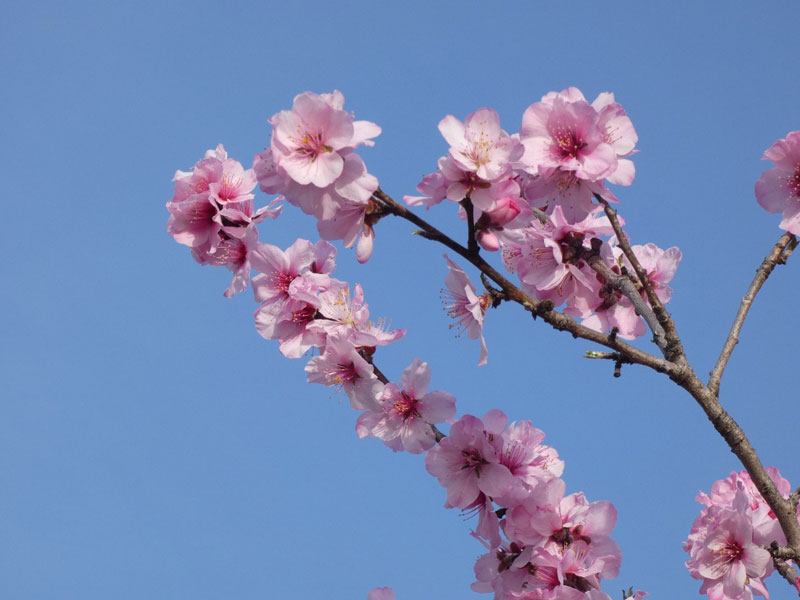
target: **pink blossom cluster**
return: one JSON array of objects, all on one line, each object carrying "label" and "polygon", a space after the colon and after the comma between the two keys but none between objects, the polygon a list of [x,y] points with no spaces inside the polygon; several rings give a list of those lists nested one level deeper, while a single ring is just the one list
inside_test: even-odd
[{"label": "pink blossom cluster", "polygon": [[617,576],[621,561],[621,553],[610,535],[616,521],[616,510],[610,502],[588,502],[582,493],[565,495],[565,482],[560,478],[564,466],[555,449],[543,444],[544,434],[527,421],[508,424],[506,415],[495,408],[481,418],[466,414],[452,425],[448,436],[426,454],[426,468],[447,490],[446,507],[478,513],[478,523],[473,535],[483,542],[489,552],[479,558],[475,566],[476,581],[472,586],[473,591],[493,593],[497,600],[575,598],[601,600],[609,597],[600,591],[600,580]]},{"label": "pink blossom cluster", "polygon": [[782,213],[782,220],[779,227],[795,235],[800,235],[800,131],[792,131],[783,139],[777,141],[765,151],[763,158],[772,161],[775,167],[764,172],[755,185],[755,193],[759,204],[766,210],[772,213]]},{"label": "pink blossom cluster", "polygon": [[193,256],[198,263],[227,267],[233,274],[233,280],[223,295],[229,297],[244,290],[248,285],[250,274],[249,253],[258,241],[256,224],[267,218],[276,218],[280,213],[280,207],[274,208],[272,204],[254,211],[252,191],[256,184],[256,176],[252,169],[245,170],[239,162],[229,157],[221,143],[216,149],[207,151],[204,158],[197,162],[190,172],[176,171],[174,178],[175,185],[173,197],[167,204],[170,215],[167,227],[168,232],[178,243],[191,247]]},{"label": "pink blossom cluster", "polygon": [[360,262],[366,262],[372,254],[374,235],[370,214],[374,208],[371,197],[378,187],[378,180],[367,172],[364,162],[354,151],[360,145],[373,146],[371,139],[380,134],[381,128],[370,121],[355,121],[352,115],[344,110],[344,96],[338,91],[328,94],[302,93],[295,97],[292,109],[279,112],[270,119],[273,129],[270,146],[256,156],[253,165],[261,189],[270,194],[279,194],[290,203],[299,207],[307,214],[315,216],[320,237],[327,240],[342,240],[346,248],[357,244],[357,257]]},{"label": "pink blossom cluster", "polygon": [[[693,578],[702,580],[700,593],[709,595],[710,600],[753,600],[753,593],[769,598],[764,580],[774,569],[770,554],[764,547],[775,541],[783,545],[786,541],[775,515],[760,494],[746,471],[740,471],[714,483],[709,494],[699,492],[696,500],[705,506],[693,524],[688,538],[683,547],[690,557],[686,564]],[[791,490],[789,482],[781,476],[777,468],[767,466],[767,472],[781,494],[787,498]]]},{"label": "pink blossom cluster", "polygon": [[[460,218],[473,218],[477,242],[488,251],[501,250],[505,269],[518,275],[525,291],[539,300],[550,300],[588,327],[600,331],[615,329],[620,337],[631,340],[647,331],[631,300],[620,293],[587,262],[592,254],[600,257],[612,273],[635,272],[617,247],[610,222],[594,199],[617,202],[606,184],[631,185],[636,171],[630,156],[636,152],[637,133],[625,111],[610,93],[602,93],[591,105],[576,87],[548,94],[525,111],[519,133],[510,135],[501,129],[498,115],[487,107],[470,114],[463,123],[450,114],[441,121],[438,128],[450,146],[448,154],[438,160],[439,171],[425,176],[417,188],[422,196],[405,196],[406,204],[431,206],[445,199],[461,203]],[[649,282],[663,303],[671,297],[669,285],[682,254],[675,246],[665,251],[652,244],[634,247],[634,252],[647,271]],[[642,282],[637,282],[642,297],[647,301]],[[480,360],[485,362],[485,345]]]}]

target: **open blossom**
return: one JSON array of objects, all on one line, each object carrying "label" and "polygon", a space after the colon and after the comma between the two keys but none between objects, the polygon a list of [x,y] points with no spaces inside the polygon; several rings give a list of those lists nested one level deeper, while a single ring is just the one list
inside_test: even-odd
[{"label": "open blossom", "polygon": [[322,188],[312,184],[301,184],[291,178],[275,160],[276,153],[272,148],[268,148],[254,158],[254,169],[262,190],[268,193],[278,193],[290,203],[299,207],[304,212],[317,218],[317,228],[322,238],[330,240],[342,240],[346,248],[357,244],[357,259],[362,263],[368,260],[372,252],[374,238],[373,223],[368,214],[373,207],[371,196],[378,188],[378,179],[368,173],[363,161],[358,155],[350,153],[343,156],[342,170],[335,180]]},{"label": "open blossom", "polygon": [[574,171],[557,169],[529,176],[524,179],[523,192],[525,198],[531,207],[539,209],[550,215],[557,206],[561,208],[565,217],[571,222],[578,222],[583,220],[599,206],[594,200],[596,194],[607,201],[615,203],[619,201],[602,181],[588,181],[577,177]]},{"label": "open blossom", "polygon": [[346,286],[339,286],[319,295],[319,306],[318,310],[322,318],[318,319],[310,328],[328,335],[333,335],[347,340],[357,347],[373,348],[377,346],[383,346],[398,340],[406,333],[406,329],[385,330],[386,322],[380,319],[377,323],[370,320],[368,305],[364,301],[364,294],[361,284],[356,284],[352,295]]},{"label": "open blossom", "polygon": [[585,100],[569,101],[558,95],[550,102],[543,101],[530,106],[523,115],[520,138],[525,147],[525,154],[522,160],[531,170],[560,169],[574,172],[578,178],[593,181],[598,181],[614,173],[617,168],[617,156],[613,146],[606,142],[604,129],[600,126],[597,111]]},{"label": "open blossom", "polygon": [[217,148],[206,152],[204,158],[197,162],[190,172],[177,171],[174,178],[175,188],[173,199],[166,204],[170,214],[167,227],[168,232],[178,242],[191,248],[193,256],[198,263],[226,267],[234,273],[233,280],[224,295],[229,297],[244,290],[248,286],[250,276],[249,253],[256,247],[258,235],[254,225],[268,217],[275,218],[280,214],[280,207],[275,208],[271,205],[254,210],[252,192],[256,182],[255,175],[252,169],[245,170],[239,162],[228,157],[221,143]]},{"label": "open blossom", "polygon": [[783,219],[778,227],[796,235],[800,235],[800,131],[792,131],[783,139],[777,141],[765,151],[763,158],[772,161],[775,167],[764,172],[755,185],[755,193],[759,204],[766,210],[772,213],[782,213]]},{"label": "open blossom", "polygon": [[481,347],[478,366],[486,365],[488,353],[482,332],[483,326],[484,313],[490,302],[488,297],[484,295],[478,296],[472,283],[464,271],[445,255],[446,260],[450,271],[445,280],[447,290],[443,292],[444,296],[445,308],[449,315],[458,322],[454,325],[461,328],[460,333],[466,330],[470,340],[480,337]]},{"label": "open blossom", "polygon": [[690,567],[693,576],[704,579],[700,592],[708,594],[710,598],[722,600],[752,599],[754,591],[766,597],[766,590],[761,579],[765,574],[771,559],[769,552],[753,543],[751,525],[744,515],[731,511],[707,535],[702,549]]},{"label": "open blossom", "polygon": [[291,179],[300,184],[312,184],[318,187],[330,186],[342,173],[344,166],[344,156],[380,133],[380,127],[370,122],[353,122],[353,117],[342,109],[343,96],[336,90],[333,94],[321,96],[308,91],[296,96],[291,110],[279,112],[270,119],[273,129],[272,145],[277,164],[284,169]]},{"label": "open blossom", "polygon": [[450,155],[458,167],[465,171],[473,172],[480,178],[486,181],[495,180],[507,173],[511,167],[511,163],[519,159],[523,152],[523,148],[519,141],[501,129],[498,115],[493,109],[482,108],[468,115],[464,123],[450,114],[439,122],[439,130],[450,146]]},{"label": "open blossom", "polygon": [[[697,500],[705,506],[694,523],[683,548],[690,555],[686,565],[692,577],[703,580],[700,592],[713,600],[752,600],[754,593],[769,598],[763,579],[772,572],[773,567],[770,555],[763,547],[774,541],[783,544],[785,539],[775,516],[756,488],[746,471],[740,471],[714,483],[709,493],[699,492]],[[767,472],[783,497],[788,497],[792,487],[774,467],[767,467]]]},{"label": "open blossom", "polygon": [[447,498],[446,507],[468,508],[482,493],[489,497],[501,496],[507,493],[514,484],[514,478],[510,471],[499,461],[502,450],[499,437],[505,427],[505,417],[500,410],[492,410],[482,419],[469,415],[464,416],[451,426],[449,435],[427,453],[425,462],[428,472],[439,480],[440,484],[447,489]]},{"label": "open blossom", "polygon": [[399,386],[394,383],[387,384],[379,401],[381,407],[380,411],[366,411],[359,416],[356,429],[359,437],[377,437],[395,451],[405,450],[412,453],[419,454],[432,448],[436,441],[431,425],[448,421],[455,415],[455,398],[446,391],[427,391],[430,381],[430,370],[427,364],[416,359],[403,372]]},{"label": "open blossom", "polygon": [[525,111],[519,137],[525,147],[525,154],[521,162],[526,165],[526,170],[533,175],[547,175],[554,169],[574,172],[578,179],[589,182],[598,182],[603,179],[615,184],[631,185],[635,174],[634,164],[626,158],[633,154],[638,137],[624,109],[617,103],[611,93],[601,93],[592,104],[588,103],[578,88],[571,87],[559,92],[552,92],[544,96],[541,101],[532,105]]},{"label": "open blossom", "polygon": [[[607,234],[613,231],[607,218],[590,215],[579,223],[570,223],[564,215],[561,207],[557,205],[547,223],[533,222],[530,227],[519,231],[516,241],[507,243],[503,251],[503,261],[507,269],[518,274],[524,289],[542,300],[552,300],[557,307],[566,301],[572,314],[588,316],[599,286],[593,272],[581,255],[581,249],[588,245],[588,241],[592,236]],[[587,307],[584,315],[581,307]]]},{"label": "open blossom", "polygon": [[[598,281],[602,284],[598,291],[600,302],[593,307],[595,313],[583,320],[582,324],[597,331],[609,331],[613,326],[617,328],[618,336],[624,339],[633,339],[646,333],[647,329],[641,317],[637,314],[633,303],[627,298],[607,284],[601,275],[595,274]],[[634,254],[647,274],[650,285],[658,298],[665,304],[671,299],[672,290],[668,284],[673,278],[683,254],[676,246],[664,250],[652,243],[644,245],[636,245],[632,247]],[[614,262],[613,270],[620,274],[619,263],[625,266],[630,273],[634,272],[633,267],[618,247],[614,246],[613,250],[617,258]],[[643,300],[650,304],[643,290],[639,290]],[[613,245],[616,239],[612,239]]]},{"label": "open blossom", "polygon": [[327,386],[338,387],[344,390],[348,396],[352,407],[357,410],[371,409],[378,410],[379,406],[378,399],[383,389],[383,384],[378,380],[373,368],[361,355],[349,341],[333,336],[328,336],[323,353],[319,356],[314,357],[306,364],[307,381],[311,383],[321,383]]}]

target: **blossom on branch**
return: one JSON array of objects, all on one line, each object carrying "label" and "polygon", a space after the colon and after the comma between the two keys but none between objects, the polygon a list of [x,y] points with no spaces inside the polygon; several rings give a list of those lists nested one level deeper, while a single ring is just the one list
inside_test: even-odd
[{"label": "blossom on branch", "polygon": [[390,383],[386,385],[379,400],[381,410],[369,410],[359,415],[356,428],[359,437],[377,437],[395,451],[403,450],[416,454],[426,451],[434,446],[436,439],[432,425],[449,421],[455,414],[455,398],[447,392],[438,390],[427,392],[430,382],[430,369],[426,363],[416,359],[402,373],[400,384]]},{"label": "blossom on branch", "polygon": [[783,139],[778,140],[766,150],[762,158],[772,161],[775,167],[764,172],[755,185],[755,193],[759,204],[767,211],[773,213],[782,213],[783,219],[778,227],[796,235],[800,235],[800,131],[792,131]]}]

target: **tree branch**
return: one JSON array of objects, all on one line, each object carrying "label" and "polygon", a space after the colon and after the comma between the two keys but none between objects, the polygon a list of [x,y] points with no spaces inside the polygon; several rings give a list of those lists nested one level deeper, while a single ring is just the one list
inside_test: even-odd
[{"label": "tree branch", "polygon": [[[471,263],[502,290],[505,299],[514,301],[521,305],[535,317],[540,317],[555,329],[569,332],[574,336],[606,346],[631,363],[640,364],[665,374],[693,397],[701,407],[712,424],[750,475],[755,486],[773,511],[787,539],[787,548],[800,558],[800,530],[794,502],[783,498],[763,466],[755,450],[738,424],[723,408],[714,392],[700,380],[686,359],[672,319],[654,293],[644,272],[622,231],[614,211],[602,199],[598,199],[605,207],[623,250],[634,268],[652,304],[657,320],[663,327],[668,345],[664,360],[618,340],[614,332],[608,335],[586,328],[564,314],[554,310],[552,302],[535,300],[523,292],[492,267],[481,257],[475,255],[378,189],[373,196],[388,213],[404,218],[419,227],[423,236],[443,244]],[[784,250],[781,255],[784,261],[788,255]]]},{"label": "tree branch", "polygon": [[784,264],[798,243],[794,235],[787,232],[781,237],[764,259],[756,272],[755,276],[741,302],[733,323],[724,344],[720,355],[709,377],[708,387],[715,395],[719,394],[720,381],[729,359],[739,339],[739,335],[750,308],[757,294],[777,264]]},{"label": "tree branch", "polygon": [[654,356],[620,340],[614,335],[609,335],[587,328],[566,315],[553,309],[552,302],[535,300],[523,292],[484,260],[481,256],[475,255],[408,209],[394,200],[379,188],[373,196],[389,213],[407,220],[420,228],[419,234],[427,239],[439,242],[458,254],[471,263],[498,286],[504,294],[505,299],[515,301],[535,317],[540,317],[555,329],[571,333],[573,337],[585,339],[599,344],[621,353],[632,363],[646,366],[658,372],[675,374],[677,366],[667,360]]},{"label": "tree branch", "polygon": [[468,251],[476,255],[479,253],[479,248],[477,242],[474,215],[474,208],[470,198],[466,197],[461,203],[465,210],[467,219],[468,231],[467,247]]},{"label": "tree branch", "polygon": [[616,210],[612,208],[606,200],[595,193],[594,198],[602,205],[615,233],[620,247],[634,270],[636,275],[646,294],[654,313],[664,330],[667,346],[664,350],[664,355],[667,360],[687,365],[685,354],[673,320],[656,294],[651,284],[648,276],[632,249],[628,240],[623,231],[618,219]]},{"label": "tree branch", "polygon": [[604,262],[592,244],[594,252],[585,258],[589,266],[603,277],[607,283],[630,300],[634,306],[636,313],[644,319],[653,334],[653,340],[665,355],[667,350],[667,342],[664,330],[653,311],[644,300],[639,292],[627,276],[617,274]]},{"label": "tree branch", "polygon": [[[769,546],[764,548],[770,553],[775,567],[779,574],[791,584],[796,587],[798,586],[798,574],[789,561],[794,560],[796,563],[798,558],[796,554],[788,548],[780,547],[774,540]],[[798,593],[800,593],[800,587],[798,587]]]}]

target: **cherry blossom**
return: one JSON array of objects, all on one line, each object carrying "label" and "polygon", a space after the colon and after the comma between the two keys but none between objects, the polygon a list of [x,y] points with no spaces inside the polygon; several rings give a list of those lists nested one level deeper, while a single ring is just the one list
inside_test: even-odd
[{"label": "cherry blossom", "polygon": [[270,119],[273,129],[272,146],[276,163],[284,170],[292,180],[300,184],[312,184],[321,188],[332,184],[342,173],[344,166],[344,155],[350,153],[354,148],[380,133],[380,128],[373,124],[364,122],[356,126],[351,115],[342,110],[343,96],[337,91],[326,98],[308,91],[296,96],[291,110],[279,112]]},{"label": "cherry blossom", "polygon": [[377,437],[395,451],[403,450],[417,454],[427,451],[435,445],[436,438],[431,425],[449,421],[455,414],[455,398],[449,393],[442,391],[427,392],[430,381],[430,369],[426,363],[416,359],[403,371],[399,387],[395,382],[387,384],[379,401],[381,407],[381,411],[366,411],[359,416],[356,431],[360,437]]},{"label": "cherry blossom", "polygon": [[327,386],[339,387],[345,391],[349,398],[352,407],[357,410],[371,409],[377,411],[380,407],[378,399],[383,389],[383,385],[378,379],[371,364],[366,361],[350,342],[335,336],[327,336],[324,351],[320,356],[313,357],[306,365],[307,381],[311,383],[321,383]]},{"label": "cherry blossom", "polygon": [[519,141],[501,129],[498,115],[493,109],[482,108],[467,116],[466,121],[462,122],[452,115],[448,115],[439,122],[439,131],[450,145],[449,154],[457,166],[466,172],[473,172],[480,178],[486,181],[496,180],[507,173],[511,167],[511,163],[519,159],[524,151]]},{"label": "cherry blossom", "polygon": [[488,353],[482,332],[483,326],[484,314],[490,302],[488,296],[484,295],[478,296],[473,285],[464,271],[445,255],[446,260],[450,271],[445,280],[447,290],[443,290],[443,297],[446,311],[457,322],[450,327],[460,327],[459,334],[466,331],[470,340],[480,337],[481,347],[478,365],[483,366],[487,361]]},{"label": "cherry blossom", "polygon": [[764,172],[755,185],[755,192],[758,203],[767,211],[773,213],[782,213],[783,219],[778,227],[796,235],[800,235],[800,131],[792,131],[784,138],[777,141],[765,151],[763,158],[772,161],[775,167]]},{"label": "cherry blossom", "polygon": [[495,437],[502,433],[503,426],[497,427],[495,413],[503,414],[499,411],[490,411],[485,418],[485,421],[471,415],[465,415],[451,426],[449,435],[427,453],[425,462],[428,472],[439,480],[440,484],[447,489],[447,507],[467,508],[476,500],[481,492],[490,497],[504,495],[514,484],[514,479],[508,468],[500,463],[502,448]]}]

